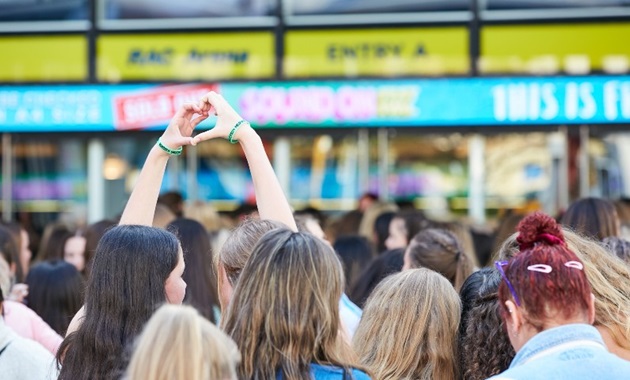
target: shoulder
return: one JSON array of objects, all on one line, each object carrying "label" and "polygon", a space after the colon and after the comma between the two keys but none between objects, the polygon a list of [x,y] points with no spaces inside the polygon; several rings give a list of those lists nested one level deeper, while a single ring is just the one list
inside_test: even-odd
[{"label": "shoulder", "polygon": [[[343,373],[342,368],[334,366],[323,365],[317,364],[311,364],[311,372],[314,378],[320,380],[332,379],[337,380],[343,379]],[[367,374],[362,371],[353,368],[352,372],[352,376],[350,380],[369,380],[371,379]]]},{"label": "shoulder", "polygon": [[369,375],[362,371],[355,369],[352,371],[353,379],[356,380],[371,380],[371,378]]},{"label": "shoulder", "polygon": [[43,379],[56,378],[57,371],[55,359],[52,354],[39,344],[33,341],[15,335],[4,352],[0,361],[0,372],[5,373],[10,373],[15,370],[15,377],[8,376],[9,378],[24,379],[30,379],[34,378]]}]

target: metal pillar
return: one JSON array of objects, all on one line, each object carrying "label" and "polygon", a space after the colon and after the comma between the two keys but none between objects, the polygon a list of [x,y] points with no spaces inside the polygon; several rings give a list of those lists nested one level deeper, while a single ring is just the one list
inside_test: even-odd
[{"label": "metal pillar", "polygon": [[481,224],[486,221],[485,208],[485,137],[481,135],[475,134],[469,140],[468,145],[469,157],[468,161],[469,169],[469,183],[468,206],[468,216],[475,222]]},{"label": "metal pillar", "polygon": [[279,137],[275,139],[273,147],[273,167],[278,179],[287,199],[291,199],[290,185],[291,171],[291,150],[290,139],[287,137]]},{"label": "metal pillar", "polygon": [[199,200],[198,189],[197,177],[198,167],[198,153],[197,146],[189,146],[186,151],[187,169],[186,167],[187,187],[187,198],[189,202],[194,202]]},{"label": "metal pillar", "polygon": [[580,197],[583,198],[590,196],[590,185],[589,148],[589,127],[585,125],[580,127],[580,138],[579,161],[579,181]]},{"label": "metal pillar", "polygon": [[166,175],[168,179],[168,186],[167,190],[181,191],[180,180],[181,163],[177,156],[172,158],[167,161],[167,168]]},{"label": "metal pillar", "polygon": [[568,145],[568,128],[565,126],[561,126],[559,130],[561,136],[563,141],[564,153],[561,160],[561,171],[559,174],[559,210],[566,210],[568,207],[570,202],[569,189],[569,168]]},{"label": "metal pillar", "polygon": [[378,145],[379,167],[379,198],[384,201],[389,201],[389,132],[387,128],[382,128],[378,130]]},{"label": "metal pillar", "polygon": [[93,223],[101,220],[105,218],[105,181],[102,173],[105,156],[105,145],[101,139],[91,139],[88,143],[88,223]]},{"label": "metal pillar", "polygon": [[12,178],[13,180],[12,165],[13,162],[11,134],[5,132],[2,137],[2,215],[2,219],[6,221],[12,221]]},{"label": "metal pillar", "polygon": [[369,167],[370,163],[369,146],[369,133],[367,129],[363,128],[358,131],[357,141],[358,159],[358,179],[359,193],[362,194],[369,190]]}]

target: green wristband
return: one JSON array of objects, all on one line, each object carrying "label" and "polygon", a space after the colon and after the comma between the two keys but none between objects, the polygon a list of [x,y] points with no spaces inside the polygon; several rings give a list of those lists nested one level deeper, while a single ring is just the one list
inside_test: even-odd
[{"label": "green wristband", "polygon": [[238,143],[238,140],[235,140],[234,137],[238,129],[241,125],[245,123],[249,124],[248,122],[244,120],[239,120],[234,126],[230,132],[228,136],[228,140],[231,144],[235,144]]},{"label": "green wristband", "polygon": [[158,139],[157,145],[164,151],[170,155],[178,156],[181,155],[183,151],[183,147],[180,146],[179,148],[174,150],[172,149],[171,149],[162,143],[161,139]]}]

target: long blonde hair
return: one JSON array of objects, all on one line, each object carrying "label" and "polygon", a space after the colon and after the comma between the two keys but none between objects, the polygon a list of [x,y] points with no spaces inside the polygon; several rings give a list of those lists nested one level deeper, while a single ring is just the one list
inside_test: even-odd
[{"label": "long blonde hair", "polygon": [[[569,249],[581,260],[584,265],[587,279],[591,286],[595,299],[595,326],[603,326],[607,328],[616,344],[625,349],[630,349],[630,267],[612,253],[607,251],[600,243],[580,235],[564,227],[563,233]],[[506,260],[518,253],[518,244],[516,240],[517,234],[512,234],[501,246],[495,255],[495,260]]]},{"label": "long blonde hair", "polygon": [[408,270],[388,277],[379,284],[368,299],[359,325],[353,340],[353,347],[359,356],[361,363],[369,369],[375,380],[394,380],[455,379],[458,373],[457,356],[457,341],[461,310],[460,298],[449,281],[440,274],[425,268]]},{"label": "long blonde hair", "polygon": [[205,319],[192,306],[172,305],[167,304],[160,307],[156,313],[152,316],[138,340],[127,371],[126,380],[236,380],[236,366],[239,360],[239,354],[235,343],[225,334],[210,322]]},{"label": "long blonde hair", "polygon": [[242,361],[238,371],[239,379],[274,379],[280,371],[285,379],[310,379],[310,364],[315,363],[342,367],[348,370],[353,366],[351,358],[346,356],[349,350],[343,350],[343,343],[339,335],[339,302],[344,284],[342,265],[332,249],[317,237],[304,233],[294,233],[285,229],[276,229],[267,233],[261,238],[242,272],[226,314],[222,321],[222,327],[236,342],[242,354]]}]

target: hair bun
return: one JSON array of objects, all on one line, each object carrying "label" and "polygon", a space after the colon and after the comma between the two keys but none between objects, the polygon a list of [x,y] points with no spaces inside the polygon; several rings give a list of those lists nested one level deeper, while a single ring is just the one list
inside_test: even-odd
[{"label": "hair bun", "polygon": [[536,212],[524,218],[519,224],[517,229],[519,233],[516,240],[521,250],[529,249],[537,243],[544,243],[548,245],[565,245],[564,237],[561,228],[553,218],[541,212]]}]

